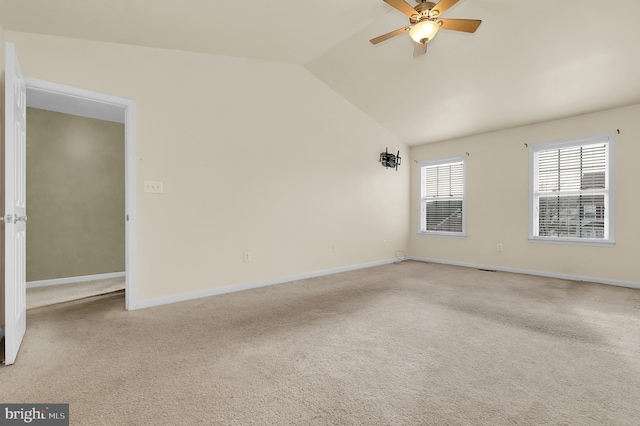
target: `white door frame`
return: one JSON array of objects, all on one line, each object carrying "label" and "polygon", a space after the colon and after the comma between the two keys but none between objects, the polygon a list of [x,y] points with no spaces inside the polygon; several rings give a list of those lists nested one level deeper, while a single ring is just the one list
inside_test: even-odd
[{"label": "white door frame", "polygon": [[[74,103],[94,106],[90,117],[106,119],[106,115],[111,116],[120,114],[124,116],[125,132],[125,265],[126,278],[125,289],[125,306],[127,310],[137,309],[135,285],[136,271],[135,267],[136,249],[136,201],[135,122],[135,101],[127,99],[28,77],[25,77],[27,93],[35,91],[40,94],[64,101],[69,100]],[[56,109],[50,108],[59,112],[69,112]],[[29,105],[29,94],[27,94],[27,105]],[[49,109],[42,105],[38,108]],[[80,113],[74,115],[86,115]]]}]

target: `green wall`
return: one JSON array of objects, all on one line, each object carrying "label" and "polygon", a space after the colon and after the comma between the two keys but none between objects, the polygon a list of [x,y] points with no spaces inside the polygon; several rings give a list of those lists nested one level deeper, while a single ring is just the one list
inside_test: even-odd
[{"label": "green wall", "polygon": [[104,121],[31,108],[27,108],[27,213],[28,217],[27,236],[27,282],[32,281],[125,271],[125,232],[124,129],[123,124]]}]

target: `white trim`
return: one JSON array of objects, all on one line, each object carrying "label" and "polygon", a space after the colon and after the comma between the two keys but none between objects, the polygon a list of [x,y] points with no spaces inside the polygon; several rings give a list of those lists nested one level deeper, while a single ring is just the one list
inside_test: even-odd
[{"label": "white trim", "polygon": [[464,234],[450,232],[450,233],[445,232],[423,231],[421,232],[417,232],[416,234],[420,237],[436,237],[453,238],[466,239],[468,235]]},{"label": "white trim", "polygon": [[71,95],[65,96],[58,96],[50,91],[34,88],[29,88],[26,95],[27,101],[27,107],[42,109],[72,115],[119,123],[125,123],[125,108],[121,106],[115,109],[112,103],[105,103]]},{"label": "white trim", "polygon": [[636,289],[640,289],[640,282],[633,282],[598,278],[554,273],[542,271],[528,270],[496,266],[477,264],[462,262],[450,261],[441,259],[425,258],[411,256],[406,259],[416,261],[441,264],[479,269],[483,269],[537,276],[575,281],[579,281],[596,283],[616,286]]},{"label": "white trim", "polygon": [[569,238],[545,237],[530,237],[529,240],[532,243],[554,244],[565,245],[587,246],[600,247],[614,247],[616,242],[604,241],[595,239],[591,239]]},{"label": "white trim", "polygon": [[583,136],[552,141],[546,141],[536,142],[529,145],[531,149],[535,152],[543,150],[550,150],[571,147],[576,145],[589,144],[596,144],[605,139],[612,142],[615,137],[615,131],[605,133]]},{"label": "white trim", "polygon": [[202,298],[247,290],[295,281],[362,269],[394,263],[398,261],[398,259],[387,260],[355,265],[291,276],[242,284],[228,286],[195,292],[140,301],[136,304],[135,309],[147,308]]},{"label": "white trim", "polygon": [[89,281],[93,281],[109,279],[121,278],[126,276],[125,272],[117,272],[115,273],[110,273],[81,276],[70,277],[54,279],[31,281],[26,283],[26,288],[32,288],[49,286],[82,282]]},{"label": "white trim", "polygon": [[125,269],[126,273],[125,286],[125,309],[130,310],[135,309],[136,303],[136,240],[136,166],[135,156],[136,150],[136,139],[135,114],[136,104],[134,100],[114,96],[37,79],[25,76],[26,85],[30,90],[46,92],[52,96],[65,96],[104,104],[120,110],[124,107],[125,121],[125,213],[128,219],[125,223]]},{"label": "white trim", "polygon": [[125,249],[126,253],[125,260],[126,281],[125,288],[125,309],[134,311],[137,298],[136,287],[136,177],[136,105],[135,101],[126,100],[125,113],[125,178],[126,182],[125,201],[125,210],[127,215],[125,222]]}]

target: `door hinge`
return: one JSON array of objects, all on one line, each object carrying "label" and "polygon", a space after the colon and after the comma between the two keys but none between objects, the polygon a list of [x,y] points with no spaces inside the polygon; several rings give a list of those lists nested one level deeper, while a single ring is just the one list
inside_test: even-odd
[{"label": "door hinge", "polygon": [[27,216],[21,216],[8,214],[8,215],[1,217],[0,219],[6,223],[4,224],[15,224],[19,221],[27,222]]}]

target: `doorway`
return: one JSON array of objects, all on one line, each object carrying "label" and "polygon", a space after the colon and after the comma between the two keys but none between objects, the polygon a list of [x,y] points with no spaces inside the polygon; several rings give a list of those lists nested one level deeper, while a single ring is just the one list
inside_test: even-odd
[{"label": "doorway", "polygon": [[124,123],[101,120],[26,106],[26,204],[28,208],[28,231],[26,235],[26,307],[30,309],[117,292],[122,293],[125,289],[125,280],[124,133]]},{"label": "doorway", "polygon": [[[134,101],[54,83],[25,77],[27,91],[26,98],[26,103],[28,107],[49,111],[94,119],[124,123],[124,206],[124,226],[125,236],[124,240],[125,262],[124,268],[125,276],[125,307],[128,311],[136,308],[135,287],[135,153],[135,105]],[[27,132],[30,125],[27,121]]]}]

